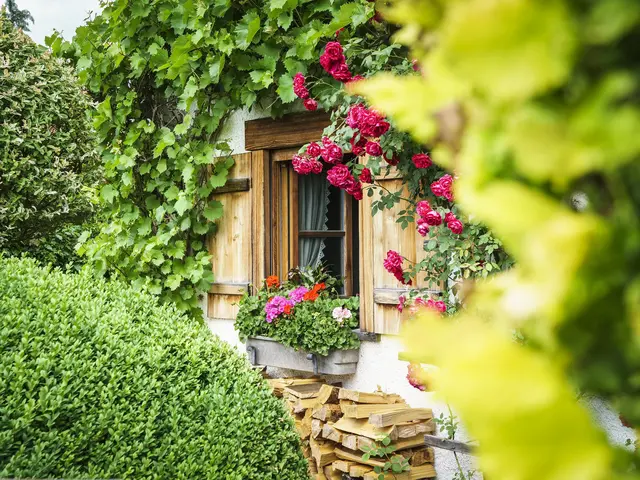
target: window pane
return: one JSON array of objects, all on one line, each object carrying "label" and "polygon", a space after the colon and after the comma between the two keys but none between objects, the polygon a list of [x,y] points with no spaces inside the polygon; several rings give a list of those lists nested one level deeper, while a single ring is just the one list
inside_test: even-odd
[{"label": "window pane", "polygon": [[299,244],[300,267],[313,266],[303,262],[305,258],[312,257],[306,253],[310,250],[321,248],[318,246],[322,245],[321,255],[319,261],[326,266],[329,274],[333,276],[343,278],[344,272],[344,257],[343,253],[344,237],[321,237],[317,238],[305,237],[299,237]]},{"label": "window pane", "polygon": [[327,230],[344,230],[344,219],[343,221],[344,211],[343,203],[344,199],[344,192],[336,187],[329,184],[329,199],[327,213]]}]

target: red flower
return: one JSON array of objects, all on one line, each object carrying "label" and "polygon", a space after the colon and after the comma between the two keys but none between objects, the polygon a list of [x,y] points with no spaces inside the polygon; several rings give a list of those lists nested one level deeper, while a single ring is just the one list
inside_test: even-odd
[{"label": "red flower", "polygon": [[311,156],[316,158],[320,156],[322,152],[322,148],[320,146],[317,142],[311,142],[307,147],[306,152]]},{"label": "red flower", "polygon": [[311,173],[317,174],[322,172],[323,167],[321,162],[316,159],[303,155],[295,154],[292,158],[292,165],[295,172],[302,175],[307,175]]},{"label": "red flower", "polygon": [[348,126],[354,129],[358,129],[360,124],[360,117],[365,110],[366,112],[366,107],[362,104],[357,104],[352,106],[351,106],[347,114],[346,121]]},{"label": "red flower", "polygon": [[339,37],[340,33],[344,30],[344,27],[339,29],[335,32],[335,36],[338,37]]},{"label": "red flower", "polygon": [[359,180],[364,183],[373,183],[372,175],[370,169],[366,167],[365,166],[359,176]]},{"label": "red flower", "polygon": [[447,226],[451,231],[452,233],[457,234],[461,234],[463,231],[463,224],[458,220],[457,219],[447,222]]},{"label": "red flower", "polygon": [[311,98],[306,98],[303,103],[306,110],[313,111],[317,110],[318,106],[317,101]]},{"label": "red flower", "polygon": [[323,136],[321,140],[322,141],[322,145],[325,146],[329,145],[333,143],[328,137],[324,136]]},{"label": "red flower", "polygon": [[365,148],[366,153],[372,156],[381,156],[383,152],[381,147],[379,143],[371,141],[367,141]]},{"label": "red flower", "polygon": [[421,71],[421,68],[417,60],[418,59],[412,59],[412,67],[414,71],[419,72]]},{"label": "red flower", "polygon": [[349,170],[348,167],[342,164],[338,164],[330,169],[327,173],[327,181],[331,184],[341,189],[346,189],[350,184],[353,179],[352,175]]},{"label": "red flower", "polygon": [[426,200],[423,200],[416,203],[416,212],[419,216],[424,218],[432,209],[430,205]]},{"label": "red flower", "polygon": [[353,180],[353,176],[352,179],[345,189],[346,192],[354,197],[358,201],[362,200],[363,196],[362,188],[362,184],[354,179]]},{"label": "red flower", "polygon": [[388,131],[390,126],[381,115],[374,111],[369,109],[366,109],[361,112],[359,120],[359,128],[363,135],[370,137],[378,138]]},{"label": "red flower", "polygon": [[444,313],[446,310],[446,304],[442,301],[435,301],[431,299],[429,299],[426,304],[427,307],[438,311]]},{"label": "red flower", "polygon": [[429,232],[429,228],[427,224],[425,223],[418,225],[417,230],[419,234],[423,237],[425,237]]},{"label": "red flower", "polygon": [[293,309],[292,305],[288,304],[286,304],[283,309],[284,314],[287,315],[291,314]]},{"label": "red flower", "polygon": [[439,197],[444,196],[445,192],[444,188],[439,181],[435,181],[431,183],[430,188],[432,192],[434,195]]},{"label": "red flower", "polygon": [[437,226],[441,224],[442,220],[441,215],[437,212],[433,210],[430,210],[425,216],[426,223],[431,226]]},{"label": "red flower", "polygon": [[412,160],[414,164],[417,168],[427,168],[432,165],[432,161],[429,155],[428,154],[420,153],[421,154],[417,154],[413,155]]},{"label": "red flower", "polygon": [[330,73],[333,77],[333,78],[341,82],[347,82],[352,79],[352,75],[346,63],[343,63],[335,67]]},{"label": "red flower", "polygon": [[306,87],[302,85],[300,86],[296,86],[294,85],[293,91],[296,96],[302,99],[306,99],[309,98],[309,92]]},{"label": "red flower", "polygon": [[325,47],[325,54],[332,60],[344,60],[343,48],[341,44],[336,41],[328,42]]},{"label": "red flower", "polygon": [[273,275],[266,277],[266,284],[268,288],[276,287],[279,286],[279,280],[277,276]]},{"label": "red flower", "polygon": [[456,218],[455,216],[452,212],[448,212],[445,214],[444,221],[447,222],[447,223],[452,221],[457,219]]},{"label": "red flower", "polygon": [[387,251],[387,256],[383,262],[383,266],[389,273],[393,274],[396,279],[400,282],[404,284],[410,284],[412,281],[406,281],[403,274],[402,265],[403,260],[399,253],[392,250]]},{"label": "red flower", "polygon": [[352,153],[357,156],[359,156],[366,152],[365,151],[364,147],[366,146],[367,140],[363,137],[361,135],[358,141],[354,143],[354,139],[357,137],[355,136],[350,139],[351,149]]},{"label": "red flower", "polygon": [[328,143],[322,150],[322,156],[324,160],[328,163],[333,164],[339,164],[342,159],[343,155],[343,151],[339,146],[334,143]]},{"label": "red flower", "polygon": [[313,290],[311,290],[306,293],[305,293],[303,297],[303,301],[314,301],[318,298],[318,294],[317,291]]},{"label": "red flower", "polygon": [[299,87],[304,86],[306,79],[304,75],[302,73],[298,72],[293,78],[293,85]]},{"label": "red flower", "polygon": [[399,161],[399,157],[396,154],[392,154],[392,156],[390,160],[386,155],[383,157],[384,159],[389,165],[394,166],[398,165]]}]

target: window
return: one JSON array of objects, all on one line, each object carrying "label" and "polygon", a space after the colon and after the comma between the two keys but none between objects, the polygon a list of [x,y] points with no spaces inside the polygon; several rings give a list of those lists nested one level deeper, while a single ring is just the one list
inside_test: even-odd
[{"label": "window", "polygon": [[269,166],[269,211],[271,216],[267,241],[270,261],[270,272],[284,278],[290,269],[296,267],[314,267],[321,263],[327,266],[331,274],[345,279],[342,294],[349,296],[359,292],[358,266],[358,206],[356,201],[346,193],[328,183],[324,175],[299,176],[294,172],[290,159],[297,149],[271,150]]}]

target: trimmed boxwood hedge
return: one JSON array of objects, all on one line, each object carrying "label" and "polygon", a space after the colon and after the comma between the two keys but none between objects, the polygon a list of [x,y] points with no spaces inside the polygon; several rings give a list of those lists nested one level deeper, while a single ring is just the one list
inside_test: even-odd
[{"label": "trimmed boxwood hedge", "polygon": [[161,305],[152,297],[116,281],[97,280],[86,273],[68,274],[39,267],[32,259],[0,259],[0,477],[113,478],[282,479],[298,480],[307,478],[307,464],[301,454],[299,439],[281,401],[273,397],[259,375],[251,370],[245,360],[207,330],[206,326],[180,314],[172,305]]}]

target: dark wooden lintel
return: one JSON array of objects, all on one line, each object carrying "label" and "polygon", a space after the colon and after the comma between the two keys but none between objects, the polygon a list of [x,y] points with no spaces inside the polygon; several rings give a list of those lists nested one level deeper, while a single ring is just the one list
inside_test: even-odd
[{"label": "dark wooden lintel", "polygon": [[216,194],[236,192],[242,192],[250,190],[250,178],[235,178],[233,179],[228,179],[225,185],[221,187],[214,189],[213,193]]},{"label": "dark wooden lintel", "polygon": [[313,141],[320,141],[324,130],[330,123],[330,115],[326,112],[305,112],[286,115],[278,119],[269,118],[245,121],[245,148],[250,151],[276,149],[291,147],[297,147]]}]

